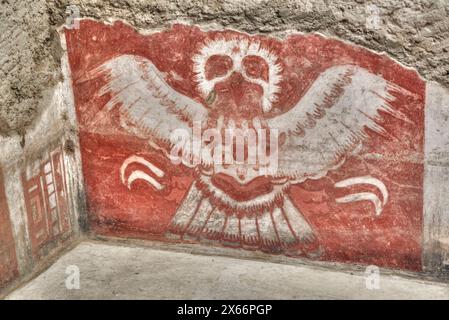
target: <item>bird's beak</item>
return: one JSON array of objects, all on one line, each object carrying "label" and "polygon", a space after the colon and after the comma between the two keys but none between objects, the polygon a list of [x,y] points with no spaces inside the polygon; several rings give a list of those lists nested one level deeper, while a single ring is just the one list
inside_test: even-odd
[{"label": "bird's beak", "polygon": [[206,99],[206,103],[208,106],[212,105],[216,98],[216,93],[215,89],[212,89],[210,93],[209,94]]}]

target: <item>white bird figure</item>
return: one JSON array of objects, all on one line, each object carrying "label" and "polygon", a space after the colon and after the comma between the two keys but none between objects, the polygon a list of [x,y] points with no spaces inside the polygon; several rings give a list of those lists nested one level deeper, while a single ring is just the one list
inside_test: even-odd
[{"label": "white bird figure", "polygon": [[[355,65],[341,65],[329,68],[319,75],[297,104],[285,112],[273,112],[272,104],[276,101],[281,79],[281,69],[277,57],[259,44],[237,39],[227,40],[220,39],[207,43],[193,59],[194,69],[198,88],[207,103],[201,103],[177,91],[167,84],[163,75],[149,59],[133,55],[123,55],[110,59],[88,74],[89,79],[103,77],[108,83],[98,91],[98,95],[110,94],[111,98],[105,107],[106,113],[114,109],[118,109],[122,126],[131,133],[146,139],[168,157],[175,144],[171,139],[172,132],[178,129],[192,130],[193,123],[198,120],[205,129],[218,122],[223,129],[232,126],[263,128],[269,132],[277,129],[280,139],[278,150],[278,167],[275,173],[267,175],[253,165],[216,165],[212,168],[202,160],[194,166],[199,178],[193,183],[171,222],[170,233],[185,237],[203,238],[259,248],[288,248],[293,245],[311,241],[315,238],[313,229],[287,194],[290,186],[311,179],[320,179],[330,171],[338,169],[349,156],[360,153],[360,146],[368,138],[367,129],[385,135],[385,129],[379,125],[381,115],[380,111],[403,120],[407,120],[404,115],[392,108],[391,103],[395,98],[391,93],[400,89],[389,83],[383,78]],[[382,182],[373,176],[336,183],[337,188],[363,183],[372,184],[380,189],[384,198],[382,202],[372,192],[338,199],[341,203],[355,201],[373,201],[378,216],[387,200],[388,194]],[[207,64],[211,57],[220,55],[227,59],[228,71],[217,76],[206,74]],[[132,182],[124,181],[125,166],[121,168],[123,183],[131,189],[131,183],[139,178],[145,179],[158,190],[164,188],[158,182],[141,172],[132,176]],[[245,101],[247,94],[252,95],[249,104],[260,108],[257,112],[241,107],[235,97]],[[262,62],[261,72],[251,72],[250,64],[258,59]],[[183,151],[189,156],[192,148],[186,144]],[[151,164],[142,159],[137,159],[149,168]],[[233,101],[229,108],[224,107],[229,101]]]}]

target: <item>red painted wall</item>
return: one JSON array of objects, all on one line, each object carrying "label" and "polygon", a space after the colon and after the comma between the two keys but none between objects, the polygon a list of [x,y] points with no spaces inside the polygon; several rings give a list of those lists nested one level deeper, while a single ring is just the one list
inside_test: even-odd
[{"label": "red painted wall", "polygon": [[[91,226],[96,233],[105,235],[174,241],[196,242],[205,240],[209,243],[291,256],[304,256],[316,259],[359,263],[414,270],[421,270],[423,198],[424,83],[414,71],[407,69],[385,56],[332,39],[327,39],[317,35],[291,35],[282,40],[259,35],[253,36],[226,30],[205,32],[194,26],[175,25],[169,30],[144,36],[120,22],[109,25],[83,19],[79,29],[65,30],[72,76]],[[351,88],[353,97],[365,97],[364,84],[356,80],[359,74],[368,74],[365,79],[380,79],[388,82],[392,89],[389,104],[394,112],[380,111],[377,117],[366,115],[372,121],[371,128],[365,128],[360,148],[336,154],[334,166],[329,164],[323,177],[293,182],[271,203],[261,208],[235,210],[210,193],[200,182],[200,169],[171,163],[166,156],[167,146],[162,142],[158,150],[148,143],[154,134],[130,116],[138,102],[126,102],[126,93],[134,84],[120,90],[102,90],[106,84],[132,77],[134,70],[132,64],[111,76],[104,64],[124,56],[132,55],[131,61],[139,61],[140,71],[146,70],[143,64],[153,64],[165,82],[179,95],[187,96],[191,102],[208,108],[210,119],[216,120],[220,115],[240,121],[258,116],[269,117],[285,114],[305,98],[316,83],[321,83],[322,90],[317,91],[322,103],[314,106],[329,113],[340,103],[339,98]],[[212,107],[208,106],[209,98],[199,87],[193,58],[207,45],[222,40],[230,44],[233,40],[242,45],[256,43],[258,48],[264,48],[280,67],[277,75],[270,74],[270,64],[251,57],[241,62],[248,75],[271,85],[266,88],[278,88],[269,113],[263,114],[260,99],[264,89],[236,73],[215,86]],[[219,186],[237,202],[260,195],[273,187],[273,179],[259,178],[243,186],[217,175],[215,186]],[[388,199],[377,216],[372,201],[338,202],[344,195],[368,192],[380,199],[386,200],[379,188],[368,182],[337,189],[335,183],[354,177],[368,176],[381,181],[388,192]],[[162,169],[164,177],[155,177],[142,162],[131,163],[126,169],[126,178],[139,169],[157,179],[165,187],[160,191],[143,179],[137,180],[128,187],[122,180],[120,171],[124,161],[132,156],[138,156]],[[223,55],[208,59],[203,75],[209,81],[224,74],[237,62]],[[224,229],[217,232],[207,231],[206,225],[214,213],[209,212],[209,218],[201,220],[199,202],[209,198],[215,211],[223,212]],[[196,201],[194,196],[190,201],[187,195],[189,188],[199,188],[198,207],[188,223],[182,221],[178,209],[183,203]],[[277,219],[286,220],[286,199],[290,199],[300,219],[299,224],[308,228],[303,238],[291,220],[283,225]],[[360,114],[371,108],[376,93],[374,88],[369,99],[348,99],[349,104],[358,104]],[[336,66],[347,66],[348,73],[335,80],[327,70]],[[323,160],[325,150],[346,147],[338,144],[333,147],[325,146],[314,154],[317,163]],[[255,222],[254,233],[244,231],[245,216]],[[169,98],[160,104],[163,114],[171,113],[167,106],[177,107]],[[301,130],[313,130],[315,124],[305,122],[297,130],[295,138],[301,137]],[[290,160],[299,171],[304,167],[299,153]],[[320,112],[308,116],[318,123],[330,115]],[[267,215],[261,211],[281,208],[281,219],[272,211]],[[115,107],[107,104],[116,96],[121,99]],[[193,228],[192,223],[204,223],[201,228]],[[340,119],[344,122],[347,118],[343,111]],[[373,122],[384,129],[376,131]],[[144,76],[141,81],[154,81]],[[280,79],[273,84],[274,75]],[[281,157],[288,158],[289,154],[282,153]],[[154,102],[149,103],[149,108],[154,108]],[[237,224],[231,229],[230,222]]]},{"label": "red painted wall", "polygon": [[8,283],[18,276],[18,268],[16,256],[15,246],[10,219],[8,206],[5,193],[3,177],[1,167],[0,169],[0,288]]}]

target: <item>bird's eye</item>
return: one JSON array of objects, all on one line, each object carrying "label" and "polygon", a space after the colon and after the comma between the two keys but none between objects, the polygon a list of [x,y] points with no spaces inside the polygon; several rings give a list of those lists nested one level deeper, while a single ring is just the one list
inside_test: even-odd
[{"label": "bird's eye", "polygon": [[207,80],[210,80],[219,77],[224,76],[229,72],[232,67],[233,63],[232,59],[228,56],[224,55],[212,55],[207,61],[205,67],[205,75]]},{"label": "bird's eye", "polygon": [[262,58],[258,56],[250,55],[244,58],[242,62],[246,75],[252,78],[265,80],[263,81],[268,82],[269,78],[269,67],[266,61]]}]

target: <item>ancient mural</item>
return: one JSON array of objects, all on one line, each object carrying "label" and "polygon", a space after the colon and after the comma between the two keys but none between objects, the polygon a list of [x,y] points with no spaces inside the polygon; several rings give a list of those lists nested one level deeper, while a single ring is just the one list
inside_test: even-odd
[{"label": "ancient mural", "polygon": [[10,219],[10,215],[5,191],[2,170],[0,167],[0,289],[19,275],[15,247],[15,242],[13,236],[12,227]]},{"label": "ancient mural", "polygon": [[242,33],[230,30],[204,31],[199,27],[177,24],[164,31],[143,35],[119,21],[110,25],[83,19],[79,28],[65,31],[71,70],[90,220],[93,231],[105,235],[176,241],[199,242],[297,257],[301,256],[322,260],[352,262],[415,270],[421,270],[423,199],[423,153],[425,85],[415,72],[404,67],[385,56],[336,40],[317,35],[290,34],[282,38]]},{"label": "ancient mural", "polygon": [[67,194],[66,180],[66,175],[63,158],[63,152],[61,147],[58,147],[45,154],[44,160],[39,160],[34,164],[29,164],[26,170],[22,171],[22,182],[24,193],[25,204],[27,213],[28,228],[32,249],[33,256],[39,258],[42,254],[41,250],[51,241],[62,238],[66,235],[70,233],[71,229],[70,215]]}]

